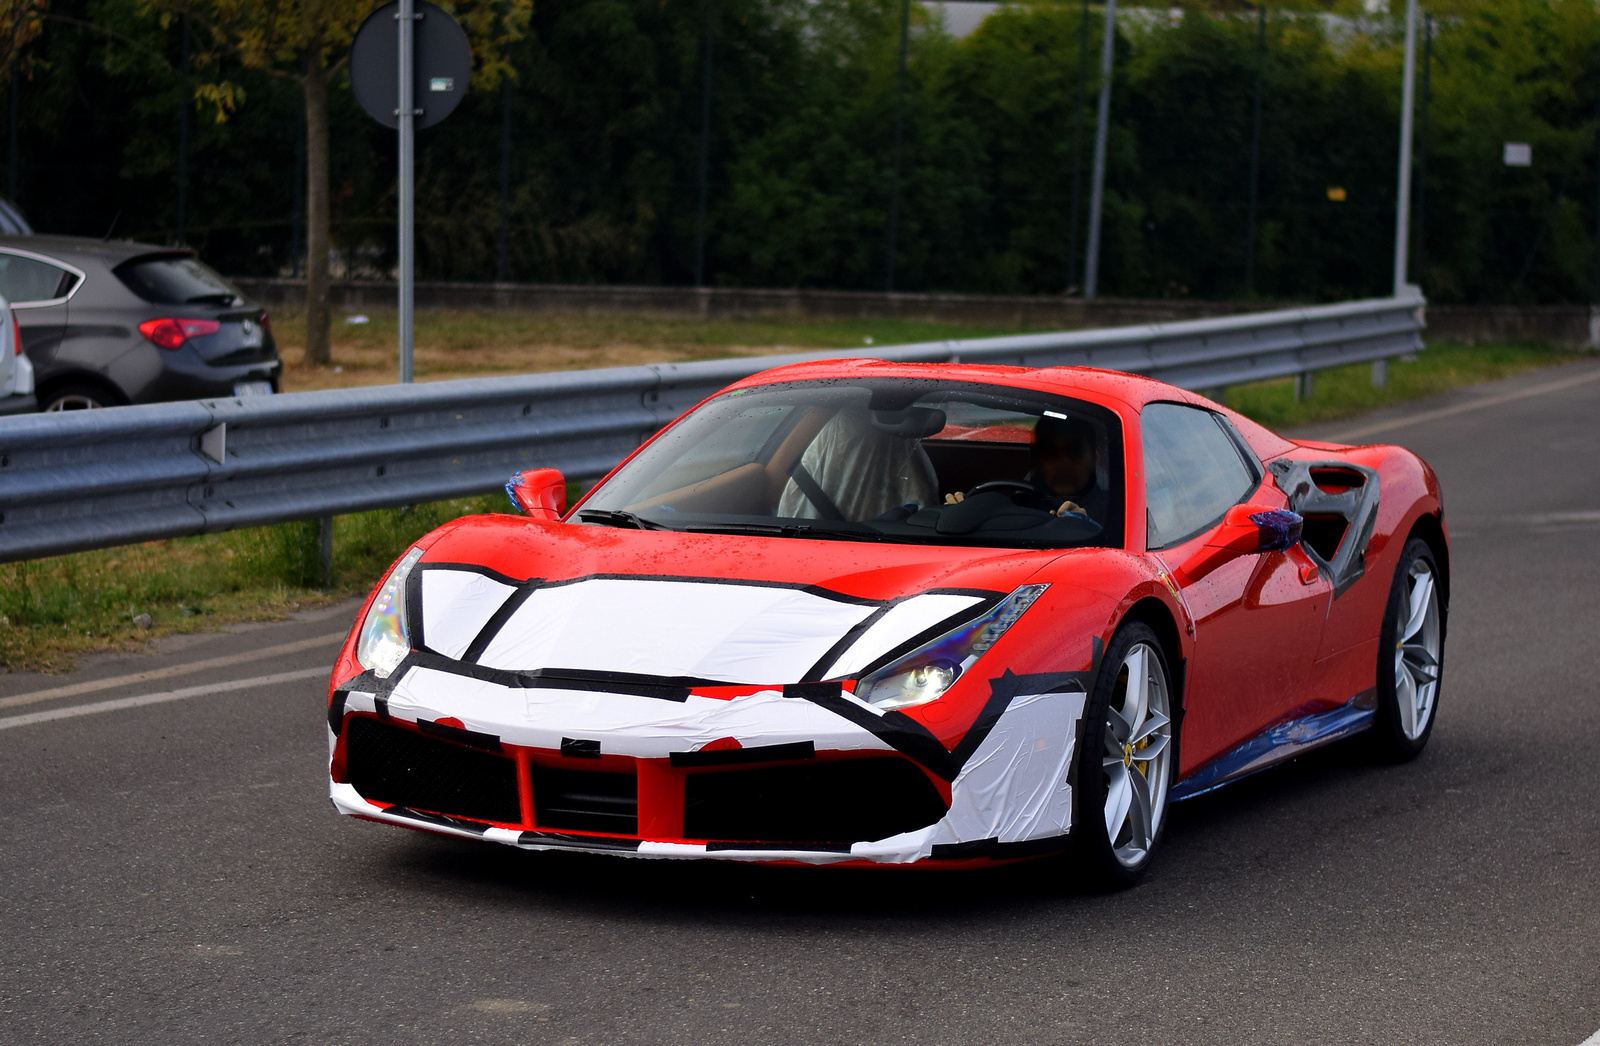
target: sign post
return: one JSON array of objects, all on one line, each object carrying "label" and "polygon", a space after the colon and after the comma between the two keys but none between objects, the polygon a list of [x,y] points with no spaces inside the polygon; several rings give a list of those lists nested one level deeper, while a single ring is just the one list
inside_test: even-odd
[{"label": "sign post", "polygon": [[352,89],[359,103],[375,120],[398,131],[398,189],[399,381],[407,384],[413,380],[415,239],[414,232],[414,131],[437,124],[454,111],[464,96],[471,72],[471,47],[463,29],[448,13],[426,0],[399,0],[375,11],[360,28],[351,47],[350,70]]},{"label": "sign post", "polygon": [[415,17],[412,0],[399,0],[396,14],[398,46],[397,65],[398,100],[396,110],[398,121],[398,193],[399,323],[399,383],[411,383],[413,378],[414,304],[414,127],[415,119],[413,67]]}]

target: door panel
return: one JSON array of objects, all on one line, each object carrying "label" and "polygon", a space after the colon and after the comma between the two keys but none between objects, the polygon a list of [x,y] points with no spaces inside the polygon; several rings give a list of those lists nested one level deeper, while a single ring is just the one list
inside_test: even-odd
[{"label": "door panel", "polygon": [[1186,774],[1286,718],[1302,713],[1313,699],[1313,665],[1331,601],[1331,584],[1319,574],[1302,549],[1239,556],[1195,581],[1179,570],[1215,533],[1227,512],[1240,503],[1267,509],[1287,508],[1287,499],[1230,424],[1219,415],[1192,405],[1156,402],[1141,410],[1148,541],[1179,585],[1195,624],[1193,653],[1186,670],[1180,774]]},{"label": "door panel", "polygon": [[[1185,678],[1185,715],[1182,731],[1180,775],[1188,773],[1301,709],[1315,698],[1312,676],[1315,655],[1331,597],[1331,586],[1320,576],[1307,583],[1309,560],[1296,550],[1243,556],[1180,589],[1195,621],[1194,649]],[[1162,553],[1163,561],[1173,570],[1203,545],[1210,532]],[[1258,495],[1266,508],[1276,488]]]}]

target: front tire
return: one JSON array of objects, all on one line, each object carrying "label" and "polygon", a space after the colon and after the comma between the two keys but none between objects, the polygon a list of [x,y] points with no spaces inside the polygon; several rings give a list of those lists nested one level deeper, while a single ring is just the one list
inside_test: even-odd
[{"label": "front tire", "polygon": [[1423,539],[1411,538],[1402,551],[1380,633],[1377,681],[1378,705],[1371,733],[1372,746],[1379,757],[1397,763],[1415,758],[1425,748],[1436,718],[1442,673],[1446,613],[1440,595],[1440,574],[1431,549]]},{"label": "front tire", "polygon": [[1172,715],[1174,700],[1165,654],[1157,635],[1143,622],[1128,622],[1111,639],[1085,711],[1082,748],[1077,761],[1078,823],[1074,828],[1076,858],[1093,885],[1118,890],[1135,884],[1148,866],[1165,825],[1177,747]]}]

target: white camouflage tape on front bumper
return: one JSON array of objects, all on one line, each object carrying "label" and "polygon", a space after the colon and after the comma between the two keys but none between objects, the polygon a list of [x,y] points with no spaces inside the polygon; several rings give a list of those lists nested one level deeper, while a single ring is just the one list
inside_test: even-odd
[{"label": "white camouflage tape on front bumper", "polygon": [[889,746],[867,730],[808,700],[785,697],[776,689],[726,700],[692,696],[681,702],[648,697],[544,688],[516,688],[432,669],[411,668],[387,698],[389,715],[406,720],[457,717],[468,730],[497,735],[505,742],[525,747],[560,749],[563,737],[599,741],[602,754],[658,760],[720,738],[733,737],[747,744],[770,745],[810,741],[821,751],[891,750]]}]

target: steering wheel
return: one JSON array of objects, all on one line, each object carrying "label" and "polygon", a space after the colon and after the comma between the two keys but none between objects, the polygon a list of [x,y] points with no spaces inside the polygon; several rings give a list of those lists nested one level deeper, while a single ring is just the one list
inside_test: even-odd
[{"label": "steering wheel", "polygon": [[965,495],[971,497],[988,491],[1009,491],[1015,493],[1032,495],[1036,492],[1033,484],[1023,480],[1001,479],[980,483]]}]

